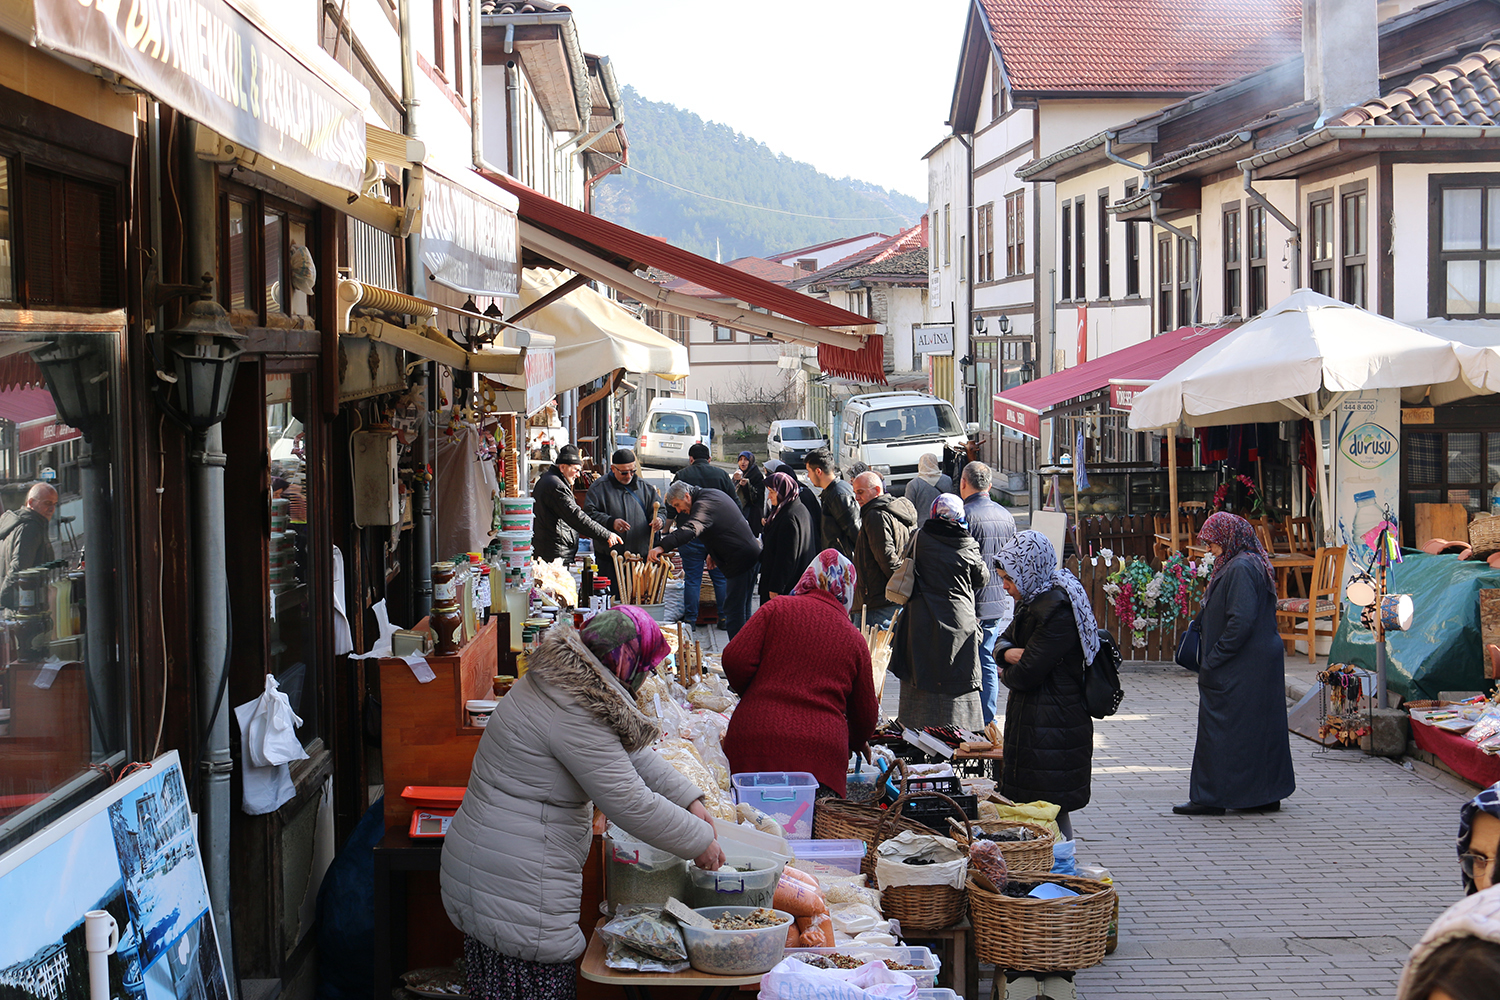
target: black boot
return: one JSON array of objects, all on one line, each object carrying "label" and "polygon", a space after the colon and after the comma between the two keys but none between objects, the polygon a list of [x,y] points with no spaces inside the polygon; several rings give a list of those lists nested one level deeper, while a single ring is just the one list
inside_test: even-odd
[{"label": "black boot", "polygon": [[1173,807],[1172,812],[1179,815],[1200,816],[1223,816],[1226,812],[1225,808],[1206,805],[1192,801],[1181,804]]}]

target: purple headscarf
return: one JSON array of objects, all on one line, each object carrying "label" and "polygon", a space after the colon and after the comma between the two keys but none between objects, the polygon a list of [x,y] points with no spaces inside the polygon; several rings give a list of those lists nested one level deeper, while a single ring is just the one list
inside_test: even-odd
[{"label": "purple headscarf", "polygon": [[963,503],[957,496],[947,493],[942,493],[934,500],[931,510],[929,520],[938,520],[962,527],[967,529],[966,511]]},{"label": "purple headscarf", "polygon": [[638,606],[623,605],[596,615],[585,624],[579,633],[588,649],[628,687],[636,677],[650,670],[668,656],[670,648],[657,622]]},{"label": "purple headscarf", "polygon": [[1209,582],[1210,589],[1216,584],[1224,570],[1235,557],[1244,554],[1259,565],[1265,575],[1267,584],[1274,595],[1276,591],[1275,576],[1267,554],[1255,533],[1254,527],[1245,519],[1236,515],[1221,511],[1213,514],[1207,519],[1198,534],[1199,541],[1205,544],[1215,544],[1221,546],[1222,554],[1215,559]]},{"label": "purple headscarf", "polygon": [[795,479],[786,472],[778,471],[771,474],[765,482],[765,489],[777,492],[777,504],[772,509],[766,520],[769,521],[775,518],[793,501],[800,501],[800,492]]}]

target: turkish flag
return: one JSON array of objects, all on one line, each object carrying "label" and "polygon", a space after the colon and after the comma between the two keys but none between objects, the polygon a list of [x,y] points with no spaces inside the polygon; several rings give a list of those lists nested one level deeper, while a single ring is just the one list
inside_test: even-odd
[{"label": "turkish flag", "polygon": [[1088,359],[1087,328],[1087,306],[1080,306],[1077,311],[1078,318],[1077,364],[1084,364]]}]

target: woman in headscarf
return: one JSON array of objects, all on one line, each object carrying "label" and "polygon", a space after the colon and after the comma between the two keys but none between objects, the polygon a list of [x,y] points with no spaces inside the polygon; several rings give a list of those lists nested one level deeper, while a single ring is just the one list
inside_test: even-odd
[{"label": "woman in headscarf", "polygon": [[1411,951],[1398,986],[1397,1000],[1494,1000],[1500,980],[1500,888],[1492,888],[1470,896],[1451,906],[1434,921]]},{"label": "woman in headscarf", "polygon": [[[731,688],[741,696],[722,744],[733,773],[776,771],[810,772],[819,780],[821,794],[843,796],[850,750],[865,750],[878,721],[878,701],[874,688],[868,644],[850,620],[856,574],[853,563],[833,549],[819,552],[789,594],[762,605],[723,651],[723,666]],[[797,822],[812,823],[808,813]]]},{"label": "woman in headscarf", "polygon": [[1003,741],[1001,793],[1017,802],[1044,800],[1060,807],[1057,823],[1065,838],[1074,838],[1070,815],[1090,802],[1093,729],[1084,691],[1085,667],[1100,650],[1098,628],[1088,595],[1073,573],[1060,568],[1054,544],[1039,531],[1030,530],[1019,533],[997,556],[997,566],[1006,592],[1016,601],[1015,617],[995,645],[1001,680],[1008,690]]},{"label": "woman in headscarf", "polygon": [[921,527],[929,517],[932,504],[940,494],[954,492],[952,480],[941,472],[939,455],[927,453],[919,457],[917,476],[907,484],[903,495],[912,502],[918,513],[917,527]]},{"label": "woman in headscarf", "polygon": [[983,728],[979,651],[981,635],[976,612],[976,596],[989,579],[979,545],[969,533],[962,500],[951,494],[941,494],[928,509],[928,521],[912,535],[910,558],[916,561],[914,591],[896,620],[889,671],[901,680],[898,719],[911,728],[957,726],[976,731]]},{"label": "woman in headscarf", "polygon": [[736,490],[738,503],[751,527],[752,533],[758,537],[761,533],[765,512],[765,474],[758,464],[752,452],[747,450],[739,453],[737,460],[738,469],[732,477]]},{"label": "woman in headscarf", "polygon": [[1490,888],[1496,881],[1496,859],[1500,854],[1500,782],[1485,789],[1461,807],[1460,824],[1457,847],[1465,893],[1470,894]]},{"label": "woman in headscarf", "polygon": [[1225,511],[1209,516],[1198,536],[1215,558],[1199,618],[1201,623],[1198,731],[1190,782],[1190,801],[1172,808],[1180,815],[1223,815],[1227,809],[1272,813],[1295,788],[1285,701],[1284,645],[1277,632],[1275,574],[1250,522]]},{"label": "woman in headscarf", "polygon": [[773,596],[789,594],[817,552],[817,528],[807,509],[801,502],[797,483],[786,471],[775,471],[766,479],[766,494],[770,509],[762,530],[762,549],[759,591],[761,604],[766,605]]},{"label": "woman in headscarf", "polygon": [[575,961],[587,944],[578,927],[583,867],[590,848],[594,804],[633,837],[713,871],[725,861],[700,791],[650,748],[660,731],[637,707],[632,693],[669,651],[659,626],[640,608],[625,606],[595,616],[581,631],[560,623],[547,632],[529,662],[529,670],[500,701],[481,737],[466,794],[446,836],[441,862],[441,893],[447,914],[466,937],[467,995],[475,1000],[570,1000],[576,996]]}]

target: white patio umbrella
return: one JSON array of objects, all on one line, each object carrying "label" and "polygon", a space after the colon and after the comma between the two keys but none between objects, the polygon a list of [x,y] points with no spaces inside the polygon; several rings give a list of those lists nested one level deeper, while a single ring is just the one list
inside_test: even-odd
[{"label": "white patio umbrella", "polygon": [[[1500,392],[1500,322],[1493,320],[1460,320],[1436,318],[1416,321],[1412,325],[1434,335],[1451,341],[1460,366],[1460,379],[1451,383],[1432,386],[1426,396],[1433,405],[1441,405],[1472,396]],[[1416,403],[1423,399],[1417,388],[1402,392],[1407,402]]]},{"label": "white patio umbrella", "polygon": [[[1134,430],[1239,424],[1310,418],[1322,455],[1322,419],[1336,410],[1347,394],[1367,389],[1427,387],[1464,383],[1462,369],[1451,341],[1303,288],[1178,367],[1136,396],[1128,425]],[[1328,502],[1330,472],[1320,461],[1319,480],[1325,531],[1333,532],[1333,508]]]}]

